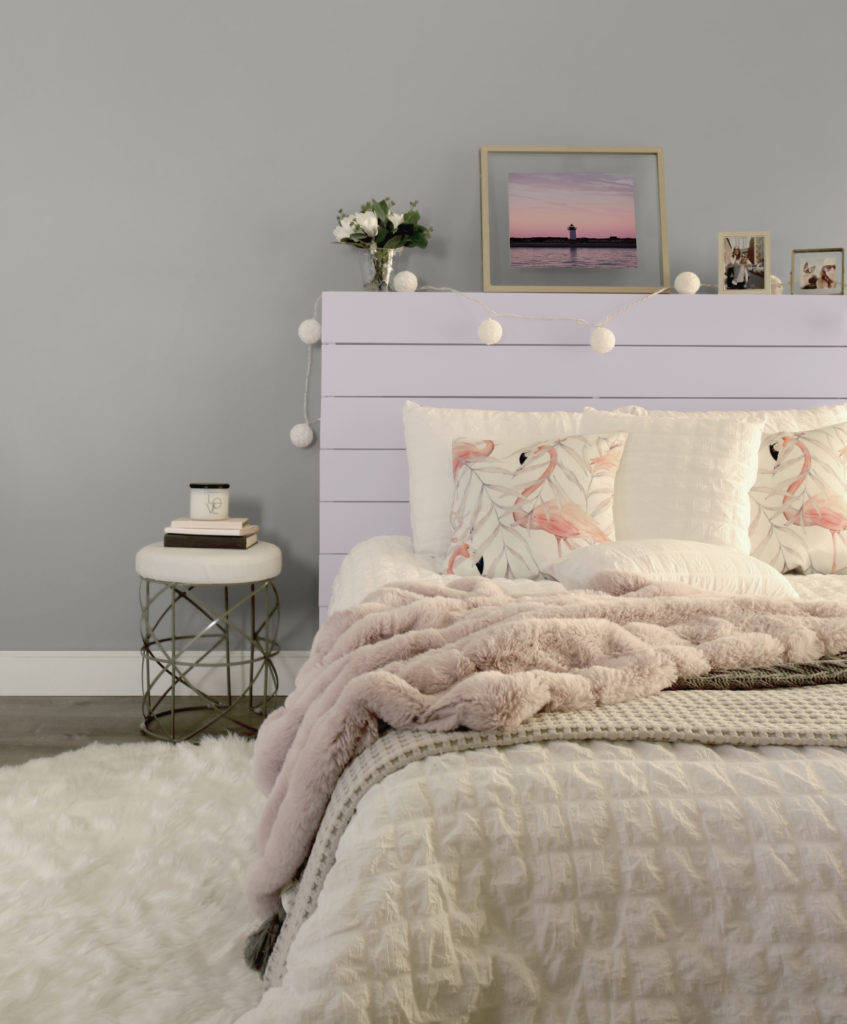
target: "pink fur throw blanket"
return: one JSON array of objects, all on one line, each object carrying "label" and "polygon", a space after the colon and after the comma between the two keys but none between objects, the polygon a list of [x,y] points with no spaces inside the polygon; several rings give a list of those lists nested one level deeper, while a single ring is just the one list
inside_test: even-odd
[{"label": "pink fur throw blanket", "polygon": [[399,729],[499,731],[512,728],[541,712],[577,710],[636,699],[668,688],[678,680],[719,670],[812,661],[847,651],[847,603],[742,597],[702,592],[680,584],[658,584],[606,572],[592,581],[592,589],[539,597],[511,596],[490,579],[458,577],[436,582],[400,584],[379,589],[363,603],[330,616],[316,636],[310,655],[285,706],[271,714],[258,733],[253,764],[258,784],[268,797],[259,829],[259,854],[248,875],[248,893],[258,913],[271,914],[279,907],[279,896],[305,862],[334,786],[347,764],[376,739],[383,725]]}]

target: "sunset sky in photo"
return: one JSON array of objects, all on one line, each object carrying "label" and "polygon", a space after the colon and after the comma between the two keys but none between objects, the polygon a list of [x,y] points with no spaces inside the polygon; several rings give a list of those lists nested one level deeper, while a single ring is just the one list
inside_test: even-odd
[{"label": "sunset sky in photo", "polygon": [[577,229],[577,237],[603,238],[615,235],[621,238],[635,238],[634,182],[632,175],[571,173],[508,173],[508,184],[510,237],[554,236],[567,237],[569,224],[573,223]]}]

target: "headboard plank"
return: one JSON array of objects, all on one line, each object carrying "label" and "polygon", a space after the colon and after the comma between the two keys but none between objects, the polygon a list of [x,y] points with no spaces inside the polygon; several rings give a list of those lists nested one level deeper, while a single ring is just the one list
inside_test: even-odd
[{"label": "headboard plank", "polygon": [[[664,295],[635,297],[630,294],[581,293],[471,293],[468,299],[454,293],[405,293],[324,292],[322,315],[324,339],[331,336],[334,344],[370,344],[395,346],[412,344],[451,345],[475,343],[478,324],[492,313],[579,318],[595,324],[613,312],[630,306],[607,325],[617,333],[619,346],[648,344],[673,347],[732,345],[792,347],[798,343],[796,336],[782,328],[784,314],[805,333],[822,338],[843,337],[845,329],[844,301],[834,296]],[[499,345],[584,345],[586,327],[563,320],[503,320],[505,334]],[[788,313],[788,305],[803,302],[802,314]]]},{"label": "headboard plank", "polygon": [[[583,346],[496,346],[480,353],[481,345],[429,346],[339,345],[323,363],[325,394],[340,396],[367,396],[404,395],[412,398],[436,392],[447,398],[467,395],[471,384],[477,397],[563,397],[569,394],[667,399],[706,398],[720,393],[729,398],[749,397],[753,381],[758,395],[783,396],[789,389],[794,400],[818,395],[823,381],[835,380],[844,369],[843,351],[824,347],[803,349],[803,360],[791,361],[791,349],[779,348],[777,357],[761,347],[622,347],[602,356],[589,347],[587,333]],[[786,366],[791,363],[790,379],[786,379]]]},{"label": "headboard plank", "polygon": [[358,541],[377,534],[408,533],[408,481],[400,413],[406,397],[427,405],[513,409],[580,409],[585,405],[608,408],[631,404],[673,409],[784,408],[836,403],[847,396],[847,299],[831,296],[661,295],[632,306],[609,323],[617,338],[616,350],[602,357],[588,347],[590,328],[565,321],[505,319],[503,341],[490,349],[476,340],[477,325],[490,314],[479,302],[502,313],[576,317],[595,322],[634,301],[630,294],[474,293],[469,300],[452,293],[385,294],[338,292],[323,295],[320,557],[320,603],[323,616],[342,556]]}]

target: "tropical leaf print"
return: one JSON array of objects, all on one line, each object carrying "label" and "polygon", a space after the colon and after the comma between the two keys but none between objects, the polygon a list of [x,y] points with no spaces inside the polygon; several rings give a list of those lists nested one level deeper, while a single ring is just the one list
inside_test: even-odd
[{"label": "tropical leaf print", "polygon": [[612,509],[614,479],[627,435],[622,432],[611,435],[580,435],[528,444],[460,438],[453,442],[454,496],[451,512],[452,539],[446,567],[447,572],[511,578],[539,578],[550,564],[571,548],[614,540]]},{"label": "tropical leaf print", "polygon": [[751,494],[751,552],[783,572],[794,570],[830,573],[847,571],[847,423],[810,431],[771,435],[764,439],[760,452],[758,477]]}]

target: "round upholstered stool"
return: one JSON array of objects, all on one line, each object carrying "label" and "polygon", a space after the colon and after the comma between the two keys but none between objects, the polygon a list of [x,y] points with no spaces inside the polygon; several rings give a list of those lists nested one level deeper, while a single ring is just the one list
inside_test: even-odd
[{"label": "round upholstered stool", "polygon": [[143,548],[136,554],[136,571],[140,579],[143,733],[172,742],[191,738],[217,724],[253,734],[270,709],[270,703],[278,690],[278,675],[272,658],[278,653],[279,596],[273,582],[282,568],[282,554],[278,546],[262,541],[245,550],[228,550],[169,547],[158,541]]}]

